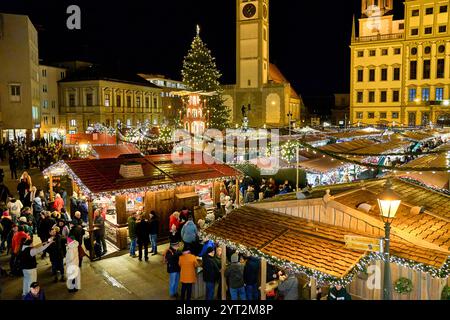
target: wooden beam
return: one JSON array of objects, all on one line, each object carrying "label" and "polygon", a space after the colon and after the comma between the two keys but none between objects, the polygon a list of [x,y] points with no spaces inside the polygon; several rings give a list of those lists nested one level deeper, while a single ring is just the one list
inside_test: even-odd
[{"label": "wooden beam", "polygon": [[222,301],[225,301],[227,297],[226,293],[227,291],[226,280],[225,275],[225,271],[227,267],[227,263],[226,246],[225,244],[222,244],[221,249],[222,247],[221,266],[221,282],[222,286],[221,287],[221,293]]},{"label": "wooden beam", "polygon": [[262,258],[261,261],[261,279],[260,284],[261,282],[260,289],[261,300],[264,301],[266,300],[266,287],[267,269],[267,263],[266,259]]},{"label": "wooden beam", "polygon": [[93,214],[94,216],[93,208],[92,199],[89,198],[88,201],[88,210],[89,234],[90,238],[91,248],[89,252],[89,257],[91,261],[94,259],[94,225]]},{"label": "wooden beam", "polygon": [[236,181],[236,199],[235,203],[237,207],[238,206],[240,205],[240,193],[239,182],[239,178],[237,178]]},{"label": "wooden beam", "polygon": [[312,278],[310,279],[311,283],[310,294],[310,299],[313,300],[317,300],[317,283],[316,279]]}]

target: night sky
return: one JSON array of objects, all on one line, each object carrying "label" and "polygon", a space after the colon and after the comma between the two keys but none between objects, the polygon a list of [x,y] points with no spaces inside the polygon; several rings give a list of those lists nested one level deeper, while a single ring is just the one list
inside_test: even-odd
[{"label": "night sky", "polygon": [[[39,31],[40,60],[51,62],[74,59],[86,60],[129,71],[164,74],[175,79],[181,79],[182,61],[195,34],[195,25],[200,24],[202,37],[212,52],[223,75],[222,83],[227,84],[235,83],[235,33],[236,25],[235,0],[181,0],[163,1],[149,0],[145,1],[65,0],[0,0],[0,12],[28,14]],[[271,12],[270,49],[271,61],[277,65],[294,87],[304,98],[308,107],[312,109],[323,108],[316,98],[349,91],[350,42],[353,13],[359,16],[361,0],[320,1],[294,0],[272,0],[270,6]],[[82,29],[69,31],[66,27],[66,8],[73,3],[79,5],[82,12]],[[401,12],[403,5],[401,1],[396,1],[397,11]]]}]

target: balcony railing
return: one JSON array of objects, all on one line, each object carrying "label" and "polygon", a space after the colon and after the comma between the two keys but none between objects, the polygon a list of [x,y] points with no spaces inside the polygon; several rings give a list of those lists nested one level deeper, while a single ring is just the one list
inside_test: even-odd
[{"label": "balcony railing", "polygon": [[391,34],[379,35],[371,36],[357,37],[354,42],[363,42],[376,41],[391,40],[402,39],[406,36],[405,35],[404,33],[397,33],[395,34]]}]

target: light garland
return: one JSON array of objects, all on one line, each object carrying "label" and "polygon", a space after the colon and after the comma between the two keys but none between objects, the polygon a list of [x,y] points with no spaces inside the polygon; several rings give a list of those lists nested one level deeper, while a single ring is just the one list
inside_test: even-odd
[{"label": "light garland", "polygon": [[281,146],[281,153],[282,159],[287,161],[289,162],[294,159],[296,158],[296,152],[297,148],[301,145],[296,141],[292,141],[292,140],[287,142]]},{"label": "light garland", "polygon": [[[206,229],[199,231],[201,239],[205,241],[211,240],[221,245],[223,244],[233,249],[242,254],[259,258],[264,258],[270,264],[281,269],[290,271],[296,274],[302,274],[307,276],[316,280],[319,286],[333,286],[340,285],[345,287],[351,283],[356,275],[367,270],[367,267],[377,261],[383,261],[385,258],[383,254],[371,252],[360,260],[344,278],[338,278],[316,270],[285,260],[266,254],[255,248],[247,248],[246,246],[232,242],[228,240],[209,234]],[[391,255],[389,262],[418,271],[430,274],[434,278],[440,278],[444,279],[448,278],[450,269],[450,260],[448,260],[440,270],[427,265],[410,260],[401,258]]]}]

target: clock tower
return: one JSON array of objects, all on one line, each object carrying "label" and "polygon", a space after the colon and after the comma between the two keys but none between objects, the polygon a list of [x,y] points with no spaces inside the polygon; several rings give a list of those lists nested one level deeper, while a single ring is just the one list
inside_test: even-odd
[{"label": "clock tower", "polygon": [[237,87],[241,89],[250,88],[261,88],[268,83],[269,77],[269,0],[237,0],[237,42],[236,46],[237,50],[237,68],[236,72],[237,80]]}]

